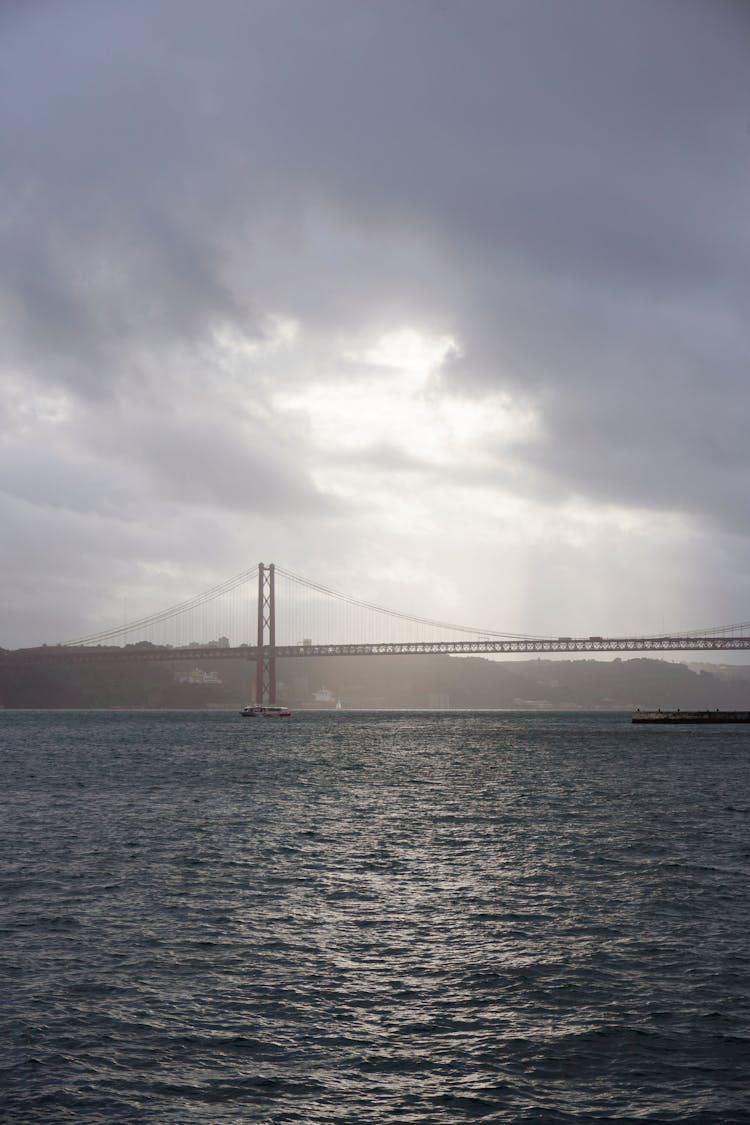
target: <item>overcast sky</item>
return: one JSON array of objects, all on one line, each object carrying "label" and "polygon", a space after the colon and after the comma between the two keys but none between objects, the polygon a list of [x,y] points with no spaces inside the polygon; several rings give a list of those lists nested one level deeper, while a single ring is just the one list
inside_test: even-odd
[{"label": "overcast sky", "polygon": [[750,620],[750,5],[728,0],[470,0],[5,0],[0,7],[0,646],[68,639],[173,604],[263,559],[396,609],[499,630],[542,634],[639,633]]}]

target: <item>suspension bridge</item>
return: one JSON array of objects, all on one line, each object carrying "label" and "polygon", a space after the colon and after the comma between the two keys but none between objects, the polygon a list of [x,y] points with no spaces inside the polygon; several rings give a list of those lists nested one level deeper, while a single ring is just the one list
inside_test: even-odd
[{"label": "suspension bridge", "polygon": [[82,661],[140,660],[155,661],[242,659],[255,664],[255,699],[261,703],[276,703],[276,660],[291,657],[406,655],[433,654],[474,655],[705,651],[750,650],[750,623],[650,636],[530,636],[457,625],[386,608],[338,591],[273,564],[260,564],[165,610],[60,644],[4,652],[3,658],[33,661],[71,660]]}]

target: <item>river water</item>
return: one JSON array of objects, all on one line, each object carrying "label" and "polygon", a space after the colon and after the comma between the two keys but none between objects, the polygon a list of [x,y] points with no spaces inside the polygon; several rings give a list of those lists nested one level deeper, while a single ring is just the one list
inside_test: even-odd
[{"label": "river water", "polygon": [[597,1122],[750,1123],[750,727],[641,728],[621,714],[471,713],[310,713],[271,723],[226,713],[0,712],[1,974],[0,1120],[11,1122],[309,1122],[320,1123]]}]

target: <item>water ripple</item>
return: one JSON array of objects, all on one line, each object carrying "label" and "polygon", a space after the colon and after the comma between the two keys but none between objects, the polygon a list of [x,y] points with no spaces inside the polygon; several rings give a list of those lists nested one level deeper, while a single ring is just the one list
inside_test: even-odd
[{"label": "water ripple", "polygon": [[750,899],[746,819],[750,803],[750,733],[742,730],[635,731],[624,717],[603,715],[317,714],[252,728],[232,714],[0,713],[2,763],[0,957],[4,986],[1,1104],[9,1122],[165,1122],[454,1123],[461,1122],[750,1122],[746,1075],[750,1029]]}]

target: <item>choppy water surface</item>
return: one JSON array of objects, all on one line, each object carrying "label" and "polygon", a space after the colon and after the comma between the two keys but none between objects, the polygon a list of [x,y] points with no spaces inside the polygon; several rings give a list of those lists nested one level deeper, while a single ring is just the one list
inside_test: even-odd
[{"label": "choppy water surface", "polygon": [[13,1122],[463,1122],[750,1122],[750,889],[750,728],[642,729],[620,715],[345,713],[296,715],[288,722],[260,722],[220,713],[5,713],[0,713],[1,942],[3,1053],[0,1062],[0,1118]]}]

